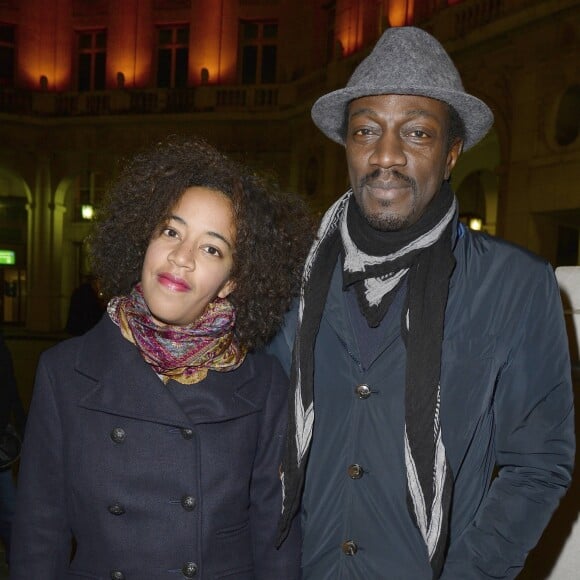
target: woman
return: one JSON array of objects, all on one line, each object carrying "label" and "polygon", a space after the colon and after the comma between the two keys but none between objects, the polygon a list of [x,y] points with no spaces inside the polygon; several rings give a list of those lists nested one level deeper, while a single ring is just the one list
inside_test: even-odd
[{"label": "woman", "polygon": [[[18,502],[13,541],[11,579],[155,580],[188,578],[285,580],[299,578],[299,525],[278,551],[273,545],[282,498],[278,471],[285,434],[287,382],[277,361],[254,350],[274,334],[297,287],[302,263],[310,241],[308,212],[298,198],[284,195],[201,140],[171,139],[135,157],[114,183],[92,240],[93,266],[104,292],[111,297],[105,317],[84,336],[67,340],[41,356],[20,469]],[[71,538],[75,546],[71,560]]]}]

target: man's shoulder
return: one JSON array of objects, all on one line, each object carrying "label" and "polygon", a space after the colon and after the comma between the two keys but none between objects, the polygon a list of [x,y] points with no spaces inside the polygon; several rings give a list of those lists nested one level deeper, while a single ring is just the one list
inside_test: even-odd
[{"label": "man's shoulder", "polygon": [[486,269],[489,275],[496,273],[504,275],[510,278],[520,276],[525,273],[532,276],[550,267],[549,263],[542,257],[519,245],[501,238],[484,233],[466,230],[457,243],[455,254],[458,261],[463,263],[465,267],[471,268],[479,266]]}]

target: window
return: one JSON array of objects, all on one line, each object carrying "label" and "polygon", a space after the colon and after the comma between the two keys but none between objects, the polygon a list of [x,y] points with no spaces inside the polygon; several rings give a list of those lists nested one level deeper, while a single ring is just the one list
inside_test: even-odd
[{"label": "window", "polygon": [[106,44],[106,32],[101,30],[99,31],[83,31],[78,34],[78,91],[84,91],[105,90]]},{"label": "window", "polygon": [[276,82],[278,23],[270,21],[266,22],[242,21],[241,26],[241,45],[240,49],[241,59],[241,83],[246,84],[263,84]]},{"label": "window", "polygon": [[0,88],[5,87],[10,87],[14,85],[15,67],[15,27],[11,25],[0,23]]},{"label": "window", "polygon": [[181,25],[177,26],[158,28],[157,82],[157,86],[161,88],[182,88],[187,86],[188,76],[189,29],[187,25]]}]

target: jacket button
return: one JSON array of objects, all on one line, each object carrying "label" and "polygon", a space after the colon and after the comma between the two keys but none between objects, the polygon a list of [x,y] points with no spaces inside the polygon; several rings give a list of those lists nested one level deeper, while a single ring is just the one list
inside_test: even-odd
[{"label": "jacket button", "polygon": [[182,428],[181,430],[181,434],[184,439],[189,440],[193,438],[193,430],[189,428]]},{"label": "jacket button", "polygon": [[114,443],[122,443],[125,441],[126,437],[126,433],[124,429],[119,427],[115,427],[112,431],[111,430],[110,437]]},{"label": "jacket button", "polygon": [[356,387],[355,392],[357,396],[361,399],[366,399],[371,396],[371,391],[367,384],[361,384]]},{"label": "jacket button", "polygon": [[359,465],[357,464],[353,464],[348,467],[348,474],[351,479],[359,479],[363,476],[364,472],[363,468]]},{"label": "jacket button", "polygon": [[196,576],[198,571],[198,567],[195,563],[191,562],[187,562],[183,565],[182,569],[182,573],[185,578],[192,578]]},{"label": "jacket button", "polygon": [[119,570],[113,570],[112,572],[111,570],[110,576],[111,580],[123,580],[125,579],[125,575]]},{"label": "jacket button", "polygon": [[354,541],[350,540],[345,540],[342,544],[341,548],[344,554],[348,556],[353,556],[357,553],[358,549],[357,545]]},{"label": "jacket button", "polygon": [[181,504],[183,508],[187,511],[192,511],[195,509],[196,505],[196,500],[194,497],[190,496],[183,496],[181,500]]},{"label": "jacket button", "polygon": [[122,515],[125,513],[125,508],[119,503],[114,503],[108,507],[108,511],[113,515],[117,516]]}]

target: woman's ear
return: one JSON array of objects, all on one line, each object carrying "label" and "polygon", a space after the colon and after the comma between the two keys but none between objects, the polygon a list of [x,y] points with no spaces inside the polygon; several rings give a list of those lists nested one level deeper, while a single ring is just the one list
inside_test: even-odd
[{"label": "woman's ear", "polygon": [[217,295],[219,298],[223,299],[227,297],[234,291],[236,286],[235,281],[230,278],[229,280],[225,282],[225,283],[220,290]]}]

